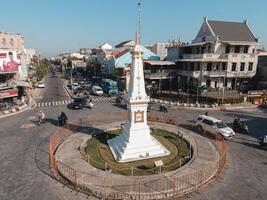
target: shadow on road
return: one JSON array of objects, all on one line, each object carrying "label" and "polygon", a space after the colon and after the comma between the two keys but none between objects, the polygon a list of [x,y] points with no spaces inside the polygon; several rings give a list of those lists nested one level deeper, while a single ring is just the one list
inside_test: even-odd
[{"label": "shadow on road", "polygon": [[127,105],[125,104],[121,104],[115,103],[111,105],[122,109],[127,109]]}]

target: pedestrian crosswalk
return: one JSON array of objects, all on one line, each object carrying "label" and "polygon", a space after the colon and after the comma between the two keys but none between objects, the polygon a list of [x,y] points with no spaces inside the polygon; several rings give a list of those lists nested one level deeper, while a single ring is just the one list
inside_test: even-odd
[{"label": "pedestrian crosswalk", "polygon": [[[71,103],[72,103],[73,100],[69,99],[65,99],[67,100],[50,101],[44,102],[40,102],[36,103],[33,107],[43,107],[58,106],[67,105]],[[100,97],[102,96],[98,97],[94,96],[93,97],[89,97],[91,98],[93,102],[104,101],[113,101],[114,99],[114,97]]]}]

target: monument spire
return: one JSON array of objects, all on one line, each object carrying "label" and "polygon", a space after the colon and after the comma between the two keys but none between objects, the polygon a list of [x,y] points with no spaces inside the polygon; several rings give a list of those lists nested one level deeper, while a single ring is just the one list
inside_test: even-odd
[{"label": "monument spire", "polygon": [[136,39],[136,45],[140,45],[141,43],[141,32],[140,34],[141,30],[141,4],[142,3],[138,2],[137,7],[138,21],[137,25],[136,36],[135,41]]}]

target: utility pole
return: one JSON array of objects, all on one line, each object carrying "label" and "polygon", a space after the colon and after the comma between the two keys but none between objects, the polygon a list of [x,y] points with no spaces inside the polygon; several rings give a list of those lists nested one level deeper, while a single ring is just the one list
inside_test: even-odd
[{"label": "utility pole", "polygon": [[220,92],[221,78],[221,71],[222,63],[220,60],[219,65],[219,81],[218,94],[217,104],[219,104],[220,96]]}]

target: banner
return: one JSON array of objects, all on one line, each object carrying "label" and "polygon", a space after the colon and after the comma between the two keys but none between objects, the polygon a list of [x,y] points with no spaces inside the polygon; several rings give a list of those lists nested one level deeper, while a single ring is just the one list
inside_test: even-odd
[{"label": "banner", "polygon": [[0,51],[0,71],[8,72],[11,71],[18,71],[19,69],[18,60],[16,51],[8,51],[8,50],[4,52],[2,51]]}]

